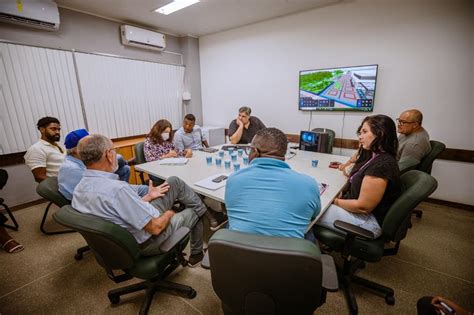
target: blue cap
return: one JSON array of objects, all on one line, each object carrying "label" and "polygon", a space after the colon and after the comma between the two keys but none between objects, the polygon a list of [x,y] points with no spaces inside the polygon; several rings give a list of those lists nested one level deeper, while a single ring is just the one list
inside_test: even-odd
[{"label": "blue cap", "polygon": [[88,131],[84,129],[80,129],[72,131],[68,134],[67,135],[65,139],[65,145],[66,149],[71,149],[76,147],[80,139],[84,138],[84,137],[89,135]]}]

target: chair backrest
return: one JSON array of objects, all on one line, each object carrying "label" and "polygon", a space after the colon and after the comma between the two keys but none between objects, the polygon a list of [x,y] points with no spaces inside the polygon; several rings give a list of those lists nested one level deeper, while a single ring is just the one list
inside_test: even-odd
[{"label": "chair backrest", "polygon": [[445,150],[446,146],[444,143],[438,141],[432,140],[430,142],[431,148],[430,152],[427,155],[421,159],[420,163],[417,168],[419,170],[426,173],[431,174],[432,166],[435,159]]},{"label": "chair backrest", "polygon": [[420,162],[419,160],[409,157],[403,157],[405,158],[401,158],[398,162],[399,170],[400,170],[400,174],[403,174],[408,171],[416,169]]},{"label": "chair backrest", "polygon": [[59,192],[58,181],[57,177],[49,177],[38,184],[36,189],[37,193],[42,197],[47,200],[53,203],[59,207],[70,204],[70,201],[68,200]]},{"label": "chair backrest", "polygon": [[312,242],[302,239],[265,236],[238,232],[225,229],[221,229],[214,234],[209,242],[209,255],[212,284],[215,291],[222,302],[224,313],[249,314],[311,314],[320,304],[323,291],[321,286],[322,282],[322,266],[319,249]]},{"label": "chair backrest", "polygon": [[435,191],[437,187],[437,182],[435,178],[428,174],[417,170],[411,170],[401,175],[403,190],[401,195],[392,205],[384,218],[382,225],[383,234],[386,240],[397,242],[401,240],[405,237],[410,224],[411,214],[413,210],[416,206]]},{"label": "chair backrest", "polygon": [[140,143],[136,143],[134,147],[135,157],[135,163],[137,164],[141,164],[146,163],[146,161],[144,153],[144,142],[138,142]]},{"label": "chair backrest", "polygon": [[6,185],[8,178],[8,172],[6,170],[2,169],[0,169],[0,189],[4,189],[2,188]]},{"label": "chair backrest", "polygon": [[93,215],[80,213],[69,205],[65,205],[52,216],[57,222],[79,232],[84,238],[94,254],[98,263],[106,269],[108,273],[113,270],[131,268],[140,255],[140,250],[137,242],[130,232],[115,224]]},{"label": "chair backrest", "polygon": [[332,129],[320,128],[315,128],[311,130],[314,132],[324,133],[322,132],[324,132],[328,134],[328,149],[327,153],[332,153],[333,149],[333,146],[335,138],[335,131],[331,130]]}]

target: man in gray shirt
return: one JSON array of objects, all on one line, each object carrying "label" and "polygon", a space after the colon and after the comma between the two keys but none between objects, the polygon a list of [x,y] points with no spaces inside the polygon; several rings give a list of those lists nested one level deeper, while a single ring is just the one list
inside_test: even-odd
[{"label": "man in gray shirt", "polygon": [[399,160],[404,157],[408,157],[420,160],[429,153],[431,149],[430,142],[430,138],[428,133],[422,126],[423,114],[418,110],[412,109],[403,112],[397,120],[397,125],[399,136],[399,146],[397,158]]},{"label": "man in gray shirt", "polygon": [[[192,267],[197,266],[203,258],[203,227],[201,217],[207,210],[199,197],[183,181],[176,177],[171,177],[162,185],[154,187],[150,181],[147,193],[140,196],[139,191],[140,186],[129,184],[119,180],[114,172],[118,166],[115,150],[111,141],[104,136],[96,134],[82,138],[78,145],[79,156],[87,168],[84,172],[84,176],[74,190],[72,205],[78,212],[92,214],[114,223],[128,230],[135,238],[139,244],[143,255],[150,256],[160,254],[160,245],[167,239],[179,228],[183,226],[191,228],[191,255],[187,263]],[[187,207],[176,213],[171,209],[176,199]]]},{"label": "man in gray shirt", "polygon": [[251,112],[251,107],[244,106],[239,109],[238,117],[231,122],[229,127],[228,132],[229,137],[232,144],[246,144],[251,143],[253,138],[258,131],[266,127],[260,119],[254,116],[250,116]]},{"label": "man in gray shirt", "polygon": [[198,150],[202,149],[204,145],[204,147],[209,147],[207,139],[203,133],[201,127],[195,124],[196,117],[192,114],[187,114],[184,118],[183,122],[183,126],[176,131],[174,135],[173,142],[174,145],[177,150],[186,150],[184,149]]}]

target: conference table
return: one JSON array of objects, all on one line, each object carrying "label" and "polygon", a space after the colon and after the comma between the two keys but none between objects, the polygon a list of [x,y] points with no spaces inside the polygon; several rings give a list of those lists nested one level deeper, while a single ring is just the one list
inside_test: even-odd
[{"label": "conference table", "polygon": [[[201,151],[193,151],[193,156],[189,158],[187,163],[183,165],[160,165],[160,161],[155,161],[137,165],[136,164],[135,169],[165,180],[172,176],[177,176],[193,189],[197,193],[219,202],[224,203],[225,191],[225,186],[216,190],[208,189],[194,184],[204,179],[221,174],[229,175],[234,172],[232,165],[230,170],[225,169],[224,164],[224,159],[230,159],[228,151],[225,154],[221,166],[217,166],[215,162],[218,153],[209,153]],[[308,228],[308,230],[312,227],[317,220],[327,209],[346,183],[347,179],[338,169],[329,168],[330,162],[337,161],[342,163],[347,161],[349,157],[339,155],[319,153],[294,149],[289,149],[286,157],[286,161],[294,171],[308,175],[316,179],[318,183],[323,183],[328,185],[321,197],[321,210],[319,214],[312,222]],[[243,156],[237,158],[241,169],[249,166],[243,164]],[[212,157],[212,165],[207,165],[206,157]],[[319,161],[317,167],[313,167],[311,162],[315,159]],[[266,180],[262,177],[262,186]],[[214,148],[220,149],[220,146]]]}]

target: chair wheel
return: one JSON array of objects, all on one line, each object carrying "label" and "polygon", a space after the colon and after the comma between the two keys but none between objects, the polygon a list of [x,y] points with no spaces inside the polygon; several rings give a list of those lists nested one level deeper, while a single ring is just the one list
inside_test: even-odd
[{"label": "chair wheel", "polygon": [[82,260],[83,258],[83,254],[81,253],[77,253],[74,255],[74,259],[78,261]]},{"label": "chair wheel", "polygon": [[120,300],[120,296],[112,295],[109,294],[108,296],[110,303],[114,305],[119,304]]},{"label": "chair wheel", "polygon": [[385,300],[388,305],[393,305],[395,304],[395,300],[394,296],[390,295],[392,296],[385,296]]},{"label": "chair wheel", "polygon": [[187,298],[192,299],[196,297],[197,296],[197,292],[193,289],[191,289],[186,295]]}]

